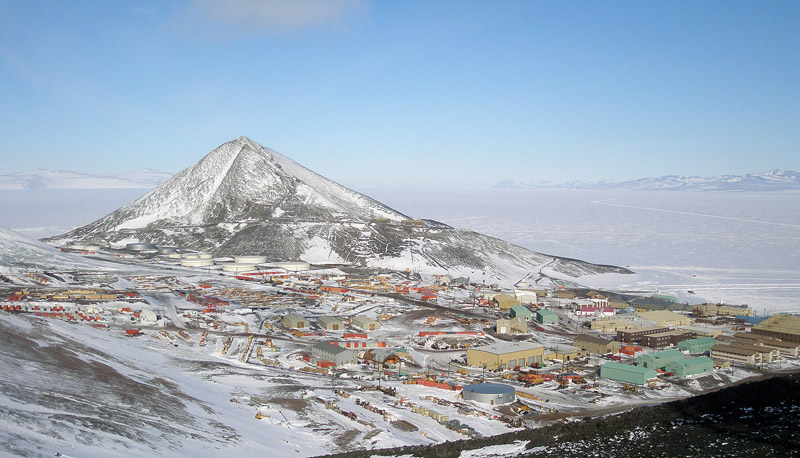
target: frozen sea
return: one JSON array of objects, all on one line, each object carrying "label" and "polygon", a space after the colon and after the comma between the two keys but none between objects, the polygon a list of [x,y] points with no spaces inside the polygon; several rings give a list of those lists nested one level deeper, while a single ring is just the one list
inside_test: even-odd
[{"label": "frozen sea", "polygon": [[[603,279],[587,286],[619,290],[674,293],[684,300],[748,304],[758,312],[800,311],[800,193],[640,191],[459,189],[374,187],[358,190],[411,217],[434,219],[453,226],[482,232],[543,253],[580,259],[595,263],[628,266],[637,275]],[[58,234],[90,222],[137,198],[148,191],[141,189],[65,190],[0,191],[0,224],[37,238]]]},{"label": "frozen sea", "polygon": [[800,193],[564,190],[438,189],[361,188],[361,192],[413,217],[434,219],[456,227],[466,228],[497,237],[539,252],[584,260],[595,263],[628,266],[638,275],[615,282],[590,286],[639,291],[675,293],[683,300],[695,302],[701,300],[750,305],[758,314],[767,311],[800,311]]}]

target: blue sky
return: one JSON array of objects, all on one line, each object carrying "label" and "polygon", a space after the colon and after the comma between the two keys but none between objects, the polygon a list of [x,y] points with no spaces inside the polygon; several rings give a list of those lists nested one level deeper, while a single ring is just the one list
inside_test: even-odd
[{"label": "blue sky", "polygon": [[800,2],[688,2],[388,1],[347,0],[278,2],[273,0],[103,1],[7,1],[0,2],[0,175],[39,167],[83,171],[129,170],[147,167],[174,173],[190,165],[221,143],[245,135],[344,185],[489,186],[505,178],[540,180],[630,179],[669,174],[692,175],[740,174],[777,168],[800,169]]}]

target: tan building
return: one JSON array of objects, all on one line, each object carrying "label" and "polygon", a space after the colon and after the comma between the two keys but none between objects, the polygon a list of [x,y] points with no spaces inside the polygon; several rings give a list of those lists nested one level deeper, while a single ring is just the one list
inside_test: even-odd
[{"label": "tan building", "polygon": [[572,361],[579,357],[581,350],[581,348],[577,346],[565,345],[555,345],[551,350],[554,357],[549,359],[557,359],[563,362]]},{"label": "tan building", "polygon": [[717,315],[724,316],[752,316],[752,309],[746,305],[738,306],[719,304],[717,307]]},{"label": "tan building", "polygon": [[715,360],[719,360],[737,362],[746,364],[755,365],[764,362],[772,362],[773,358],[772,350],[765,347],[750,345],[739,342],[735,342],[728,345],[716,345],[711,348],[710,353],[711,358]]},{"label": "tan building", "polygon": [[619,350],[619,343],[615,341],[602,338],[602,337],[586,335],[579,335],[574,339],[572,343],[575,347],[579,347],[583,351],[592,354],[600,354],[617,353]]},{"label": "tan building", "polygon": [[586,293],[586,297],[590,299],[608,299],[610,296],[610,294],[591,290]]},{"label": "tan building", "polygon": [[737,341],[741,341],[751,343],[755,345],[762,345],[779,351],[781,355],[788,355],[796,357],[800,354],[800,344],[797,343],[787,342],[767,336],[757,334],[742,332],[738,332],[733,336]]},{"label": "tan building", "polygon": [[543,361],[544,349],[542,345],[528,342],[504,342],[481,347],[471,348],[467,349],[467,363],[472,366],[479,367],[485,367],[492,370],[518,366],[529,366]]},{"label": "tan building", "polygon": [[770,317],[758,324],[752,327],[751,333],[776,338],[786,342],[800,343],[800,316],[786,315],[779,314]]},{"label": "tan building", "polygon": [[652,311],[638,312],[637,315],[642,318],[655,322],[657,325],[666,326],[670,325],[675,326],[681,326],[690,325],[691,321],[689,317],[667,310],[658,310],[656,311]]},{"label": "tan building", "polygon": [[508,319],[498,319],[496,322],[496,330],[497,334],[527,333],[528,331],[527,321],[518,317]]},{"label": "tan building", "polygon": [[612,317],[594,320],[590,324],[590,329],[594,331],[599,331],[602,333],[614,333],[620,330],[624,330],[636,327],[633,323]]},{"label": "tan building", "polygon": [[497,306],[502,310],[508,310],[512,307],[521,303],[514,297],[503,294],[499,294],[492,299],[493,303]]},{"label": "tan building", "polygon": [[694,307],[692,313],[696,316],[700,317],[721,316],[752,316],[752,309],[746,305],[740,306],[706,303]]},{"label": "tan building", "polygon": [[679,326],[675,329],[690,332],[696,337],[711,337],[713,338],[718,336],[722,333],[720,329],[711,327],[706,325],[689,325],[685,326]]},{"label": "tan building", "polygon": [[574,291],[565,290],[561,290],[556,292],[555,296],[560,299],[574,299],[577,297],[577,293]]}]

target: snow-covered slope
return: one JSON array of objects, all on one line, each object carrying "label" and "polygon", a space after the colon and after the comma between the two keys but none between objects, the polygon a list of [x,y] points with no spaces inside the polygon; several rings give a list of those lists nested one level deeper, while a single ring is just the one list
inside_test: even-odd
[{"label": "snow-covered slope", "polygon": [[612,181],[592,181],[582,182],[576,181],[559,183],[541,182],[537,183],[514,179],[508,179],[495,184],[494,188],[515,189],[526,189],[549,188],[626,190],[680,190],[703,191],[795,191],[800,190],[800,173],[793,171],[785,171],[777,169],[762,173],[741,175],[725,175],[712,177],[684,176],[671,175],[652,178],[645,178],[629,181],[618,182]]},{"label": "snow-covered slope", "polygon": [[536,253],[494,238],[468,231],[458,230],[434,221],[416,221],[364,195],[344,187],[245,137],[241,137],[222,145],[148,194],[93,223],[48,240],[51,244],[62,245],[75,241],[109,244],[135,240],[206,251],[221,255],[262,254],[273,260],[303,259],[312,262],[342,262],[356,265],[435,273],[449,272],[507,281],[539,271],[547,264],[557,267],[552,272],[572,277],[608,272],[627,273],[625,269],[595,265],[569,260],[553,263],[554,257]]},{"label": "snow-covered slope", "polygon": [[0,190],[53,189],[101,189],[140,188],[152,188],[157,186],[173,175],[149,169],[140,170],[129,172],[112,172],[100,174],[43,169],[31,170],[4,175],[0,175]]},{"label": "snow-covered slope", "polygon": [[22,268],[26,266],[33,266],[51,268],[73,269],[84,268],[96,269],[101,263],[85,259],[78,256],[63,252],[37,240],[28,237],[0,225],[0,273],[10,268]]},{"label": "snow-covered slope", "polygon": [[310,429],[297,428],[276,422],[254,420],[252,408],[243,403],[229,401],[246,384],[251,391],[263,387],[264,374],[255,369],[230,366],[225,362],[187,350],[181,351],[151,338],[130,339],[121,329],[101,330],[60,321],[0,312],[0,345],[3,349],[0,355],[0,456],[50,457],[55,456],[75,457],[232,456],[266,456],[271,457],[320,455],[329,450],[329,440],[316,440]]}]

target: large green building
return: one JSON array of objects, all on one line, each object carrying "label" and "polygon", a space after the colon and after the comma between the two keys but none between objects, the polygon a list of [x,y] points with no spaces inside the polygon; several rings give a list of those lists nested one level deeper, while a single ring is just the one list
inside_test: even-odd
[{"label": "large green building", "polygon": [[680,350],[666,350],[642,355],[637,358],[637,364],[642,367],[652,369],[662,369],[669,363],[675,361],[683,360],[685,356]]},{"label": "large green building", "polygon": [[703,353],[710,350],[717,342],[714,338],[710,337],[702,337],[693,339],[685,340],[678,343],[677,346],[681,351],[687,351],[692,354],[696,354]]},{"label": "large green building", "polygon": [[528,322],[532,317],[532,313],[529,309],[522,305],[515,305],[510,308],[510,317],[515,318],[513,317],[518,317]]},{"label": "large green building", "polygon": [[674,373],[675,376],[681,377],[685,377],[690,375],[704,373],[713,371],[714,363],[712,359],[703,355],[703,357],[689,358],[668,363],[665,367],[665,371]]},{"label": "large green building", "polygon": [[647,383],[647,380],[657,377],[657,372],[653,369],[630,365],[612,361],[601,366],[600,371],[600,377],[630,383],[643,385]]},{"label": "large green building", "polygon": [[558,315],[551,311],[546,309],[541,309],[536,311],[536,319],[542,324],[558,324]]}]

